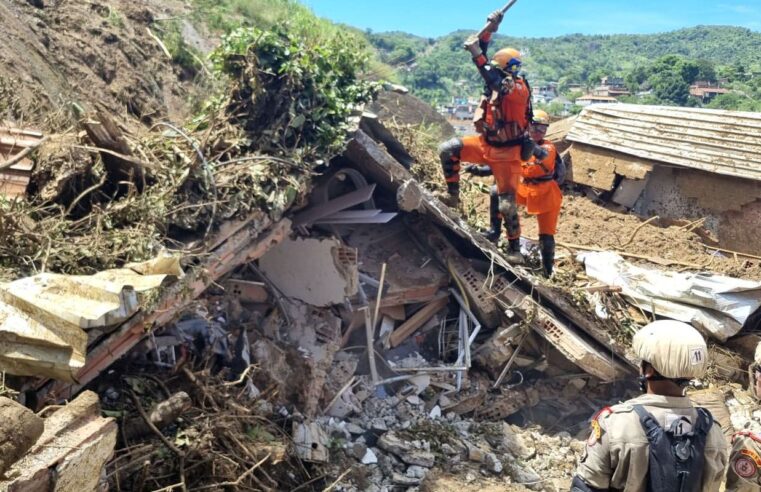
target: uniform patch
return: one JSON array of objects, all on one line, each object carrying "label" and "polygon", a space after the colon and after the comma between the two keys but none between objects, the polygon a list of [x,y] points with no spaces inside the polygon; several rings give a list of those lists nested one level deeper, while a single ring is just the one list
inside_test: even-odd
[{"label": "uniform patch", "polygon": [[756,467],[761,467],[761,456],[759,456],[759,454],[754,451],[750,449],[745,448],[739,451],[739,453],[744,456],[751,460],[755,463]]},{"label": "uniform patch", "polygon": [[733,466],[735,473],[739,476],[743,478],[748,478],[752,477],[756,474],[757,470],[756,465],[752,459],[745,457],[739,457],[734,461]]},{"label": "uniform patch", "polygon": [[690,359],[691,365],[697,365],[702,364],[705,360],[705,349],[701,347],[698,347],[690,349]]},{"label": "uniform patch", "polygon": [[601,440],[602,434],[602,428],[597,420],[593,420],[591,423],[591,432],[589,437],[587,441],[587,445],[591,447]]}]

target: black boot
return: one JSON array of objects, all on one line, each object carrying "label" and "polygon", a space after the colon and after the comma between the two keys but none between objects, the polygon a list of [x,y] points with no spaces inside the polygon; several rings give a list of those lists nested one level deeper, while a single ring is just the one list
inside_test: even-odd
[{"label": "black boot", "polygon": [[517,264],[522,264],[524,260],[521,251],[520,243],[520,239],[508,239],[507,259],[510,263]]},{"label": "black boot", "polygon": [[555,241],[553,235],[543,234],[539,234],[540,250],[542,258],[543,274],[548,278],[552,275],[553,271],[555,254]]},{"label": "black boot", "polygon": [[487,240],[494,243],[498,243],[501,232],[502,224],[502,220],[499,212],[498,203],[498,197],[496,189],[496,186],[492,186],[490,192],[490,228],[484,234]]}]

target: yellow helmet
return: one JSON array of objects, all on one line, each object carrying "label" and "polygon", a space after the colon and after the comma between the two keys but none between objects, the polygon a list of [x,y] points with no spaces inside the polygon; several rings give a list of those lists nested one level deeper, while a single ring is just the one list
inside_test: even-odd
[{"label": "yellow helmet", "polygon": [[541,125],[550,125],[550,117],[544,110],[538,109],[533,112],[532,124]]},{"label": "yellow helmet", "polygon": [[521,65],[521,55],[519,51],[513,48],[503,48],[495,53],[492,59],[492,63],[496,65],[503,70],[514,73],[518,71]]}]

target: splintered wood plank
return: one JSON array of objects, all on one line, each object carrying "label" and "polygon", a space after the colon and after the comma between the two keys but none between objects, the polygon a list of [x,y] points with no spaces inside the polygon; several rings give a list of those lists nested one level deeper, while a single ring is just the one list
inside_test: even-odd
[{"label": "splintered wood plank", "polygon": [[412,316],[392,333],[389,340],[391,347],[396,347],[421,327],[436,313],[447,305],[449,301],[449,294],[445,293],[427,304]]}]

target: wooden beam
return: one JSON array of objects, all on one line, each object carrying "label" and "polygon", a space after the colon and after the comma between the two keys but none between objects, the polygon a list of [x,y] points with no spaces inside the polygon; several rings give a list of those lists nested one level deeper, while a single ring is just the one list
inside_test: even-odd
[{"label": "wooden beam", "polygon": [[430,302],[418,311],[392,333],[389,340],[391,347],[396,347],[421,327],[436,313],[447,305],[449,301],[449,294],[445,293]]}]

